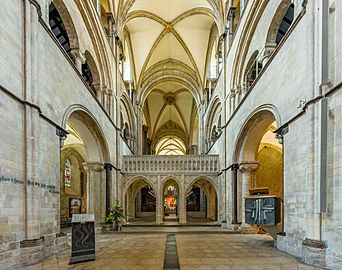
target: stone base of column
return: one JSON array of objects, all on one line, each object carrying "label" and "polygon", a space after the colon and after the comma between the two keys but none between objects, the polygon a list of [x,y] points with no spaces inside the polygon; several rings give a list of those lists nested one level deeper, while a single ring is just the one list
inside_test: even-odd
[{"label": "stone base of column", "polygon": [[327,266],[326,257],[327,244],[324,242],[318,240],[314,240],[306,238],[302,243],[303,259],[303,261],[307,264],[315,266],[320,268],[324,268]]},{"label": "stone base of column", "polygon": [[8,244],[13,248],[7,252],[2,254],[0,261],[1,269],[20,269],[27,266],[39,263],[57,253],[68,248],[68,240],[67,235],[60,233],[56,235],[55,234],[47,235],[38,239],[24,240],[20,242],[16,242]]}]

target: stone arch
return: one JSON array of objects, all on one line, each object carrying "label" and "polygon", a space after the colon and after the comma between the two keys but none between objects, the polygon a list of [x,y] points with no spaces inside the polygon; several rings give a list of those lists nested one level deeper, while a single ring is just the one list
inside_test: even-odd
[{"label": "stone arch", "polygon": [[[101,79],[98,67],[93,57],[89,51],[85,51],[85,54],[84,54],[86,61],[82,66],[82,75],[85,79],[89,86],[96,92],[101,91]],[[85,74],[85,71],[88,67],[90,71],[90,77]]]},{"label": "stone arch", "polygon": [[69,38],[70,46],[71,49],[79,49],[79,42],[77,32],[74,24],[68,9],[64,3],[63,0],[54,0],[50,3],[53,3],[57,10],[63,22],[67,32]]},{"label": "stone arch", "polygon": [[265,55],[267,55],[274,50],[277,45],[276,41],[277,37],[278,31],[285,15],[289,8],[292,4],[293,0],[282,0],[277,9],[268,29],[268,32],[266,37],[265,48]]},{"label": "stone arch", "polygon": [[148,96],[158,84],[171,81],[179,83],[192,93],[192,94],[198,107],[201,103],[201,93],[199,92],[200,84],[193,69],[188,66],[180,61],[167,59],[157,63],[151,67],[142,75],[139,83],[139,87],[141,90],[138,94],[137,99],[137,103],[143,106]]},{"label": "stone arch", "polygon": [[167,183],[167,181],[172,180],[174,180],[177,184],[179,187],[180,189],[182,185],[181,186],[181,181],[176,177],[172,175],[167,175],[169,176],[164,177],[162,181],[160,183],[160,187],[159,192],[160,190],[162,194],[165,183]]},{"label": "stone arch", "polygon": [[[206,123],[206,139],[209,140],[211,139],[211,135],[210,133],[214,125],[218,126],[219,123],[218,122],[220,114],[219,115],[221,108],[221,101],[218,95],[213,98],[211,103],[209,104],[208,111],[208,115]],[[217,123],[214,122],[217,120]]]},{"label": "stone arch", "polygon": [[135,114],[133,110],[132,104],[127,94],[127,93],[124,92],[121,96],[121,100],[120,98],[121,103],[120,110],[121,108],[121,113],[124,111],[127,116],[128,119],[123,118],[123,120],[128,120],[129,126],[132,134],[135,134],[136,131],[135,126],[136,128],[134,117],[135,119]]},{"label": "stone arch", "polygon": [[149,179],[145,176],[141,175],[137,175],[137,176],[132,177],[134,178],[129,179],[127,183],[125,183],[124,191],[124,195],[126,193],[128,189],[131,185],[133,183],[136,181],[141,180],[143,180],[151,186],[156,193],[158,190],[154,183]]},{"label": "stone arch", "polygon": [[243,79],[242,85],[244,85],[245,89],[248,90],[253,84],[256,79],[262,68],[262,63],[259,63],[258,61],[259,51],[257,50],[253,52],[249,59],[247,63],[243,74],[244,74],[242,79]]},{"label": "stone arch", "polygon": [[[197,187],[201,189],[205,193],[206,199],[206,213],[205,218],[214,221],[218,220],[218,198],[217,187],[214,181],[213,182],[210,178],[203,176],[199,176],[191,181],[187,186],[185,190],[186,192],[185,191],[186,196],[191,191],[192,187]],[[199,217],[192,217],[196,219]],[[188,220],[191,217],[187,217]]]},{"label": "stone arch", "polygon": [[[158,196],[156,192],[157,190],[154,184],[147,177],[141,176],[136,176],[129,180],[129,182],[125,184],[124,191],[124,207],[128,220],[133,220],[138,217],[137,215],[138,209],[136,209],[136,202],[138,193],[145,187],[150,187],[154,193],[157,200]],[[153,215],[155,216],[155,212]]]},{"label": "stone arch", "polygon": [[[206,66],[205,73],[208,78],[210,77],[210,73],[211,65],[212,64],[214,60],[217,65],[218,63],[216,57],[223,56],[221,55],[217,55],[223,52],[220,51],[219,41],[218,34],[219,36],[217,25],[215,24],[214,23],[211,29],[208,44],[207,55],[206,62]],[[218,76],[219,72],[218,65],[217,66],[216,79]],[[215,59],[212,58],[214,57]]]},{"label": "stone arch", "polygon": [[218,194],[218,189],[217,185],[214,180],[204,175],[200,175],[202,176],[199,176],[193,179],[186,185],[185,190],[187,192],[188,192],[190,187],[196,182],[199,180],[204,180],[211,184],[215,190],[216,194]]},{"label": "stone arch", "polygon": [[175,211],[171,215],[175,215],[174,218],[175,219],[179,220],[181,223],[185,223],[184,206],[185,208],[185,198],[183,186],[181,182],[177,177],[173,176],[167,176],[161,181],[159,189],[160,198],[158,199],[162,202],[161,209],[161,213],[163,218],[165,219],[168,212],[167,211],[168,208],[164,207],[164,191],[165,191],[167,187],[172,186],[177,190],[177,203],[175,209],[174,209],[170,211]]},{"label": "stone arch", "polygon": [[[236,141],[233,157],[233,162],[239,165],[237,173],[237,194],[232,196],[237,196],[237,201],[238,219],[243,223],[242,227],[246,226],[245,219],[244,202],[243,198],[249,196],[249,190],[252,188],[268,187],[270,194],[279,197],[283,197],[283,159],[282,152],[276,152],[276,157],[269,152],[263,154],[263,158],[259,159],[259,154],[263,150],[262,143],[267,142],[277,145],[280,149],[282,148],[276,139],[273,133],[276,129],[276,126],[281,126],[280,116],[276,108],[271,105],[263,105],[252,112],[243,124]],[[272,172],[277,170],[276,179],[270,173],[265,174],[265,169],[270,168],[269,164],[271,164]],[[263,173],[259,173],[259,168],[263,168]],[[276,230],[281,231],[280,224]],[[260,175],[264,176],[262,179]],[[272,125],[276,122],[275,126]]]},{"label": "stone arch", "polygon": [[82,151],[82,156],[84,156],[84,170],[86,171],[87,179],[87,213],[95,213],[95,219],[96,223],[100,223],[103,219],[106,213],[107,201],[108,197],[104,196],[107,187],[106,184],[106,174],[104,170],[104,164],[110,162],[109,148],[104,134],[95,117],[87,109],[80,105],[71,105],[66,111],[63,117],[62,127],[67,130],[71,131],[65,140],[62,150],[76,141],[84,146],[75,149]]},{"label": "stone arch", "polygon": [[[257,129],[258,126],[261,130],[260,126],[266,127],[268,123],[270,124],[275,121],[277,126],[281,126],[281,118],[277,108],[272,105],[262,105],[256,109],[248,116],[241,129],[237,137],[236,143],[234,148],[233,159],[234,163],[239,163],[240,161],[247,160],[252,157],[254,152],[251,144],[254,142],[246,139],[250,136],[247,136],[253,133],[250,129]],[[254,140],[258,141],[262,138],[260,132],[255,134]],[[263,116],[267,117],[263,122]],[[274,119],[271,123],[271,119]],[[261,126],[257,125],[260,123]]]},{"label": "stone arch", "polygon": [[[71,117],[75,116],[75,120],[76,119],[81,122],[86,123],[81,129],[88,129],[89,133],[87,133],[87,138],[91,142],[92,146],[92,152],[94,153],[99,152],[95,155],[100,159],[96,161],[104,163],[109,163],[110,161],[109,149],[108,144],[103,131],[93,114],[89,110],[83,106],[78,104],[74,104],[69,107],[64,114],[62,121],[62,127],[66,130],[67,123]],[[94,161],[96,160],[91,160]]]}]

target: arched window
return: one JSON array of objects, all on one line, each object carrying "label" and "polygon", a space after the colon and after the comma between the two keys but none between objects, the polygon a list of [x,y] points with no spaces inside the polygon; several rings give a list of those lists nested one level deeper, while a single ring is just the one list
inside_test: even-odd
[{"label": "arched window", "polygon": [[93,77],[91,71],[87,62],[86,60],[84,64],[82,64],[82,75],[88,85],[95,91],[93,84]]},{"label": "arched window", "polygon": [[250,88],[260,72],[262,68],[262,63],[258,61],[257,57],[258,57],[259,52],[257,51],[255,51],[250,58],[246,66],[246,68],[244,76],[244,80],[245,86],[247,90]]},{"label": "arched window", "polygon": [[294,4],[291,4],[287,10],[283,18],[279,28],[278,31],[276,38],[276,44],[278,45],[281,41],[286,33],[290,27],[294,19]]},{"label": "arched window", "polygon": [[66,159],[64,166],[64,183],[65,187],[71,187],[71,183],[72,179],[71,174],[71,164],[69,159]]},{"label": "arched window", "polygon": [[210,63],[209,78],[212,79],[216,79],[218,76],[218,62],[216,56],[216,52],[217,42],[214,42],[211,53]]},{"label": "arched window", "polygon": [[85,55],[86,60],[84,64],[82,64],[82,75],[86,82],[88,84],[95,94],[96,94],[96,87],[100,86],[100,78],[96,63],[94,59],[91,54],[87,51],[86,50]]},{"label": "arched window", "polygon": [[68,35],[64,24],[58,11],[53,3],[51,3],[49,7],[49,24],[52,31],[54,35],[67,53],[71,56],[70,52],[71,52],[70,44]]},{"label": "arched window", "polygon": [[211,140],[214,141],[218,138],[218,134],[217,129],[215,124],[212,129],[211,136]]},{"label": "arched window", "polygon": [[127,123],[124,124],[123,135],[124,138],[127,142],[129,139],[129,127]]},{"label": "arched window", "polygon": [[125,46],[124,50],[123,65],[123,77],[124,81],[131,81],[132,79],[132,72],[131,59],[129,51],[128,43],[126,39],[124,45]]}]

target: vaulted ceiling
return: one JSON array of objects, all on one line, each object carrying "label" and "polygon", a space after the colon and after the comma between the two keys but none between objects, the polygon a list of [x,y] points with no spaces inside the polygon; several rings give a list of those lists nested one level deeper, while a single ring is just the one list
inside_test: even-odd
[{"label": "vaulted ceiling", "polygon": [[[193,107],[197,107],[202,95],[207,68],[206,68],[209,40],[213,28],[221,29],[222,23],[224,1],[220,0],[120,0],[116,5],[118,27],[121,34],[129,36],[134,72],[133,76],[138,93],[138,100],[143,106],[149,120],[149,134],[150,138],[154,137],[159,128],[170,120],[177,124],[188,137],[192,136],[194,114]],[[168,95],[172,95],[176,98],[174,104],[167,104],[164,98]],[[159,74],[154,78],[152,74]],[[144,92],[149,93],[144,96]]]}]

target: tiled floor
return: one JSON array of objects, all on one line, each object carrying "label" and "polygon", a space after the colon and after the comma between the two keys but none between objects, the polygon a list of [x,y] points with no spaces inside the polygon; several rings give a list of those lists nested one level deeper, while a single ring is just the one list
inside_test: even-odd
[{"label": "tiled floor", "polygon": [[317,269],[300,263],[296,259],[281,252],[274,248],[272,239],[268,236],[264,235],[259,235],[245,234],[239,235],[235,234],[231,235],[224,234],[198,235],[190,235],[182,234],[177,236],[177,241],[178,253],[181,270],[190,270],[194,269],[207,270],[211,269],[220,270],[232,269],[236,270],[253,269],[257,270],[262,269],[275,270],[279,269],[283,270],[302,269]]},{"label": "tiled floor", "polygon": [[[202,232],[198,234],[176,233],[176,237],[178,253],[181,270],[199,269],[203,270],[210,269],[222,270],[231,269],[264,269],[275,270],[280,269],[284,270],[301,269],[316,269],[300,263],[296,259],[281,252],[274,248],[272,239],[265,235],[212,234],[214,233],[206,234]],[[40,264],[28,267],[26,269],[47,269],[51,270],[58,269],[86,269],[145,270],[162,270],[165,250],[166,233],[156,233],[154,234],[150,232],[145,235],[143,231],[139,235],[138,233],[130,234],[108,234],[98,235],[96,240],[97,244],[96,257],[95,261],[72,265],[68,265],[70,253],[70,249],[62,252],[56,256],[47,260]]]}]

